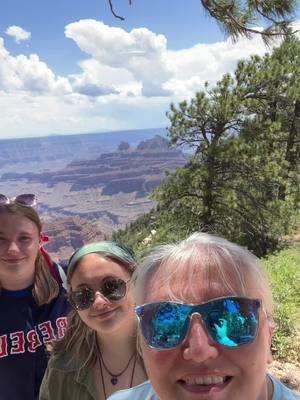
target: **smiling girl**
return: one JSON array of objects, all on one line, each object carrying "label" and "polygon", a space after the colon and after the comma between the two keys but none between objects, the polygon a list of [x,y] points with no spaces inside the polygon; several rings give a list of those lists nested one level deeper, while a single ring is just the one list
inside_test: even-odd
[{"label": "smiling girl", "polygon": [[123,246],[111,241],[105,241],[86,245],[76,251],[69,260],[67,280],[69,285],[69,297],[74,308],[69,317],[69,324],[65,337],[54,345],[54,354],[49,364],[41,387],[40,400],[106,400],[111,394],[120,389],[129,388],[146,380],[146,375],[142,361],[136,350],[136,339],[137,321],[134,314],[134,303],[132,289],[131,276],[137,265],[134,254]]},{"label": "smiling girl", "polygon": [[0,339],[0,400],[37,400],[41,381],[47,365],[48,358],[45,350],[47,343],[63,336],[67,324],[66,315],[70,309],[59,273],[59,267],[54,264],[42,248],[41,222],[37,213],[33,207],[36,205],[36,199],[34,195],[28,194],[20,195],[12,200],[0,194]]}]

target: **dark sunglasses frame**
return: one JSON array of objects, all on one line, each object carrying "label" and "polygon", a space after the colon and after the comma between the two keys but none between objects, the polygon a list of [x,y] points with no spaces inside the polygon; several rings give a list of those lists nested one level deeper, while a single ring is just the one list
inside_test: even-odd
[{"label": "dark sunglasses frame", "polygon": [[[107,277],[102,280],[99,290],[94,290],[88,286],[85,286],[74,291],[70,291],[69,296],[69,300],[71,304],[77,311],[81,311],[89,309],[93,304],[96,298],[96,293],[100,292],[99,293],[103,296],[110,301],[119,301],[123,299],[126,295],[127,291],[127,285],[130,280],[126,281],[120,278],[114,277]],[[112,283],[115,285],[117,282],[117,286],[113,287],[105,287],[108,283]],[[80,302],[80,295],[85,295],[85,299]]]},{"label": "dark sunglasses frame", "polygon": [[[209,337],[218,345],[229,348],[236,348],[250,344],[256,339],[259,325],[259,317],[261,306],[261,300],[252,298],[231,296],[216,298],[204,303],[198,304],[190,304],[168,301],[157,302],[144,304],[135,308],[135,310],[140,326],[140,330],[146,344],[151,348],[163,351],[173,349],[181,345],[186,339],[189,333],[192,316],[196,314],[200,316],[205,330]],[[240,338],[241,342],[236,343],[229,338],[227,341],[218,340],[218,334],[213,331],[213,323],[219,320],[224,322],[224,318],[219,318],[215,321],[208,318],[209,317],[221,311],[220,316],[226,315],[226,312],[230,312],[228,303],[226,308],[225,303],[230,301],[233,307],[239,306],[240,310],[236,318],[254,317],[256,321],[248,322],[248,327],[253,328],[253,334],[247,338]],[[183,317],[182,322],[178,328],[178,338],[174,341],[174,345],[167,343],[167,338],[164,344],[156,342],[154,336],[164,333],[163,330],[161,332],[150,326],[150,322],[153,324],[156,314],[160,312],[159,307],[169,306],[169,310],[163,310],[161,316],[163,325],[164,313],[171,315],[175,322],[180,320],[180,312]],[[153,313],[146,317],[147,311]],[[149,330],[152,331],[152,337],[150,337]],[[175,312],[178,316],[173,317]],[[172,334],[175,334],[173,329]],[[250,326],[252,322],[253,326]]]},{"label": "dark sunglasses frame", "polygon": [[4,194],[0,194],[0,206],[1,206],[14,203],[22,206],[29,207],[35,207],[37,204],[37,198],[35,194],[21,194],[15,197],[9,198],[5,195]]}]

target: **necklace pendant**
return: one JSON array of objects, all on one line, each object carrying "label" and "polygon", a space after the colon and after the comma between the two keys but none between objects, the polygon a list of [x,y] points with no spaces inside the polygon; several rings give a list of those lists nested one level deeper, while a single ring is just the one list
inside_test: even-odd
[{"label": "necklace pendant", "polygon": [[118,382],[118,378],[115,376],[114,375],[111,379],[111,381],[112,385],[116,385]]}]

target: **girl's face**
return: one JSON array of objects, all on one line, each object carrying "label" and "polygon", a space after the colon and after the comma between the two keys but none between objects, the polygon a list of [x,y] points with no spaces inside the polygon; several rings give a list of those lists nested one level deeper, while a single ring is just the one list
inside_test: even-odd
[{"label": "girl's face", "polygon": [[34,281],[35,263],[39,249],[39,242],[40,236],[38,228],[31,220],[23,216],[6,213],[0,215],[0,280],[2,288],[14,290],[22,289],[31,285]]},{"label": "girl's face", "polygon": [[134,303],[131,286],[128,282],[127,289],[124,297],[117,301],[108,299],[100,292],[103,281],[110,277],[120,279],[126,282],[130,280],[131,275],[126,269],[111,259],[105,258],[100,254],[92,253],[83,257],[76,267],[70,282],[72,291],[77,291],[80,289],[87,287],[96,292],[94,302],[87,310],[78,311],[79,316],[85,324],[102,335],[117,332],[124,327],[135,323],[134,310]]}]

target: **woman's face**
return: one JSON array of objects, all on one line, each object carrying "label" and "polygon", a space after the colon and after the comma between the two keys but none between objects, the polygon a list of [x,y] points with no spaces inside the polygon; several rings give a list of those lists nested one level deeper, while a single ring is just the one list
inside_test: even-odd
[{"label": "woman's face", "polygon": [[[239,348],[224,347],[213,342],[204,329],[200,318],[197,314],[191,318],[190,327],[187,337],[183,343],[174,349],[161,351],[150,348],[141,340],[142,354],[149,377],[160,400],[266,400],[271,399],[271,395],[268,391],[268,387],[266,375],[266,367],[270,357],[271,330],[264,312],[260,311],[260,323],[256,340],[250,344]],[[222,283],[217,278],[209,291],[204,288],[208,286],[203,278],[194,274],[193,278],[182,276],[176,287],[171,285],[172,293],[186,303],[202,303],[218,297],[229,296],[228,291],[222,288]],[[155,284],[151,279],[147,292],[146,302],[155,302],[170,299],[163,281],[160,277],[159,271],[155,278]],[[250,289],[248,294],[249,298],[257,298],[255,291]]]},{"label": "woman's face", "polygon": [[34,279],[35,263],[39,249],[39,240],[40,236],[38,228],[31,220],[23,216],[8,214],[10,213],[0,214],[0,280],[2,287],[13,290],[22,289],[31,285]]},{"label": "woman's face", "polygon": [[90,308],[78,312],[79,316],[85,324],[102,335],[117,332],[121,329],[133,324],[135,320],[134,313],[134,303],[132,293],[131,285],[127,283],[127,290],[126,294],[122,299],[115,301],[111,301],[102,295],[100,291],[103,280],[110,277],[119,278],[127,282],[131,276],[127,270],[116,262],[111,259],[105,258],[99,254],[95,253],[91,253],[83,257],[77,266],[70,281],[72,292],[76,291],[85,287],[91,288],[96,294],[94,302]]}]

